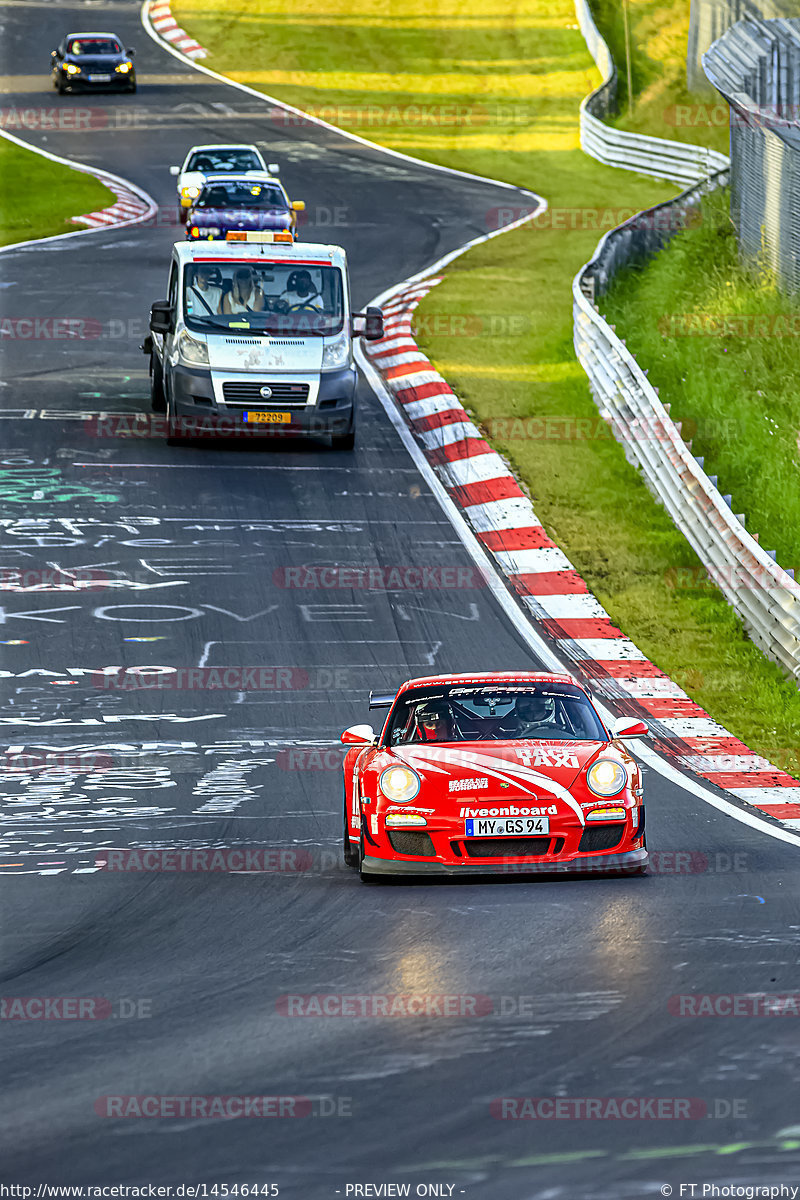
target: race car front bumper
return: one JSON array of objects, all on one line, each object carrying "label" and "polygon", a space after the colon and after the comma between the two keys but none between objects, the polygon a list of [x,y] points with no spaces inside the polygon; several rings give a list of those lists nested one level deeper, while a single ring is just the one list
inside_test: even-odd
[{"label": "race car front bumper", "polygon": [[476,862],[452,863],[440,861],[378,858],[365,855],[362,865],[363,874],[388,875],[448,875],[453,876],[469,874],[496,875],[537,874],[545,875],[560,874],[582,875],[587,874],[628,873],[641,873],[647,866],[649,859],[645,847],[621,853],[592,855],[583,855],[569,859],[540,861],[504,860]]}]

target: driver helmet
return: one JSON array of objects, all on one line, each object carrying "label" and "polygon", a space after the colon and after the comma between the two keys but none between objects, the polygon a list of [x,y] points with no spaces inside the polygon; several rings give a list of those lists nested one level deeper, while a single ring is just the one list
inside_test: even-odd
[{"label": "driver helmet", "polygon": [[449,704],[444,699],[434,699],[420,704],[416,711],[416,720],[418,729],[426,740],[433,740],[446,741],[452,737],[452,716]]},{"label": "driver helmet", "polygon": [[312,280],[309,270],[294,270],[289,277],[287,284],[287,291],[292,292],[302,297],[317,293]]},{"label": "driver helmet", "polygon": [[554,704],[551,698],[530,694],[523,694],[517,699],[515,707],[515,715],[524,722],[533,724],[547,722],[552,720],[554,711]]}]

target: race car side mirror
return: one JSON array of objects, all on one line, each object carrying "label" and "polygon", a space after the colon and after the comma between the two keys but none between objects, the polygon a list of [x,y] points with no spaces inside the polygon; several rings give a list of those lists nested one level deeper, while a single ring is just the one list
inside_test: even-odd
[{"label": "race car side mirror", "polygon": [[135,49],[131,47],[132,48],[127,48],[125,52],[127,56],[131,57],[135,56]]},{"label": "race car side mirror", "polygon": [[295,200],[291,202],[291,207],[293,211],[300,212],[305,211],[305,202],[301,200]]},{"label": "race car side mirror", "polygon": [[152,332],[164,334],[172,331],[174,320],[174,314],[173,307],[168,300],[161,300],[153,303],[151,307],[151,311],[149,327]]},{"label": "race car side mirror", "polygon": [[270,163],[267,168],[269,173],[273,175],[279,175],[279,164],[275,163]]},{"label": "race car side mirror", "polygon": [[58,51],[53,49],[50,53],[51,60],[52,59],[54,59],[58,57]]},{"label": "race car side mirror", "polygon": [[626,738],[648,736],[649,732],[648,726],[645,722],[627,717],[623,717],[616,719],[612,728],[612,736],[615,738]]},{"label": "race car side mirror", "polygon": [[376,735],[372,727],[367,724],[361,724],[350,727],[343,732],[340,739],[342,744],[349,745],[368,745],[373,744],[376,740]]},{"label": "race car side mirror", "polygon": [[178,176],[180,173],[180,167],[175,165],[171,165],[169,169],[170,175],[174,176]]}]

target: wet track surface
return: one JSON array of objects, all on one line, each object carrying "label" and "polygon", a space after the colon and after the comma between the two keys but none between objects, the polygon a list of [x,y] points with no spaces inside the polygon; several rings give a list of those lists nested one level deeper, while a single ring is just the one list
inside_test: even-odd
[{"label": "wet track surface", "polygon": [[[648,771],[648,833],[658,869],[648,879],[399,883],[365,889],[339,862],[341,831],[338,732],[367,717],[365,694],[432,671],[538,666],[486,588],[377,591],[286,587],[287,566],[471,566],[468,554],[363,381],[355,452],[283,443],[167,447],[162,437],[122,438],[112,415],[148,411],[146,360],[139,351],[150,303],[164,294],[175,197],[169,169],[193,142],[256,141],[280,164],[289,195],[308,202],[307,238],[346,246],[358,305],[488,229],[496,205],[528,203],[526,195],[393,159],[327,131],[270,113],[270,106],[194,72],[156,46],[142,31],[135,3],[2,5],[6,110],[89,111],[86,126],[14,129],[35,145],[124,175],[156,197],[165,215],[147,225],[3,253],[2,318],[40,318],[40,338],[3,338],[0,487],[2,580],[2,620],[2,745],[33,766],[48,752],[63,755],[53,770],[5,770],[1,792],[3,996],[107,998],[112,1019],[5,1022],[4,1176],[15,1183],[279,1183],[282,1196],[317,1199],[363,1182],[438,1183],[477,1199],[650,1196],[667,1182],[800,1183],[800,1141],[795,1138],[800,1046],[791,1018],[678,1018],[669,1008],[675,993],[794,992],[800,933],[796,850],[734,821]],[[136,97],[58,97],[47,87],[47,55],[66,30],[110,27],[136,48],[140,90]],[[97,1115],[95,1102],[105,1095],[303,1095],[322,1116],[280,1120],[122,1119]],[[492,1100],[517,1096],[699,1098],[711,1116],[644,1120],[494,1120]],[[150,847],[284,849],[283,869],[267,874],[98,872],[108,850]],[[491,1013],[458,1017],[287,1017],[282,995],[319,994],[491,997]],[[176,688],[136,689],[130,667],[242,668],[241,685],[202,691],[190,675]],[[47,322],[80,318],[91,336],[52,339]],[[246,670],[273,671],[277,686],[255,691]]]}]

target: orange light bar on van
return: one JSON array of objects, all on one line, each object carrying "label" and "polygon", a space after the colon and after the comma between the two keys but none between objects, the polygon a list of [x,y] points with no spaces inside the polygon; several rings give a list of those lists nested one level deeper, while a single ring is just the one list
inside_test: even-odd
[{"label": "orange light bar on van", "polygon": [[279,231],[227,231],[226,236],[226,241],[239,242],[268,243],[287,243],[292,244],[294,240],[291,232],[284,230]]}]

